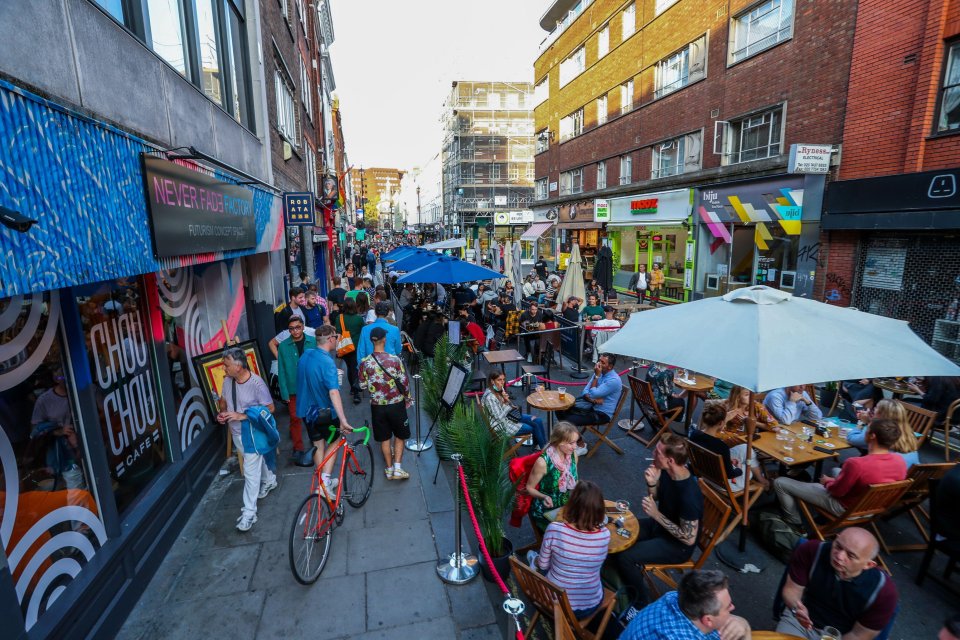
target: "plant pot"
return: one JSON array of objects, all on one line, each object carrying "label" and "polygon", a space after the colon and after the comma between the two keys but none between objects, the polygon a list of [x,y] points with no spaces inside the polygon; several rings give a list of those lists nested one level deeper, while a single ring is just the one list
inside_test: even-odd
[{"label": "plant pot", "polygon": [[[509,539],[503,537],[503,555],[499,556],[495,556],[491,554],[493,565],[500,576],[505,582],[510,572],[510,566],[509,559],[513,552],[512,544]],[[494,578],[482,551],[479,555],[479,562],[484,579],[490,582],[495,582]]]}]

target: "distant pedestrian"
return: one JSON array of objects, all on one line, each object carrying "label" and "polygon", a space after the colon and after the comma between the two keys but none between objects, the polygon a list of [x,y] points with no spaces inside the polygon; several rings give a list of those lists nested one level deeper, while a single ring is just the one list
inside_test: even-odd
[{"label": "distant pedestrian", "polygon": [[360,362],[360,385],[371,393],[371,421],[375,440],[380,444],[385,463],[385,475],[388,480],[404,480],[409,478],[409,474],[401,465],[406,440],[411,437],[407,409],[412,403],[409,381],[401,359],[385,351],[387,332],[383,327],[375,326],[370,332],[369,337],[374,351]]},{"label": "distant pedestrian", "polygon": [[648,282],[648,287],[650,292],[651,304],[655,306],[659,305],[661,293],[664,287],[665,281],[665,276],[659,263],[654,263],[652,272],[650,275]]},{"label": "distant pedestrian", "polygon": [[368,248],[366,256],[366,260],[370,275],[376,274],[376,267],[377,257],[372,246]]},{"label": "distant pedestrian", "polygon": [[289,403],[290,419],[289,431],[293,447],[292,462],[299,466],[312,466],[312,462],[302,436],[302,423],[296,412],[296,389],[297,371],[300,359],[306,350],[317,348],[316,337],[305,335],[303,322],[298,317],[292,316],[288,325],[291,336],[278,344],[278,374],[281,398]]},{"label": "distant pedestrian", "polygon": [[634,273],[629,283],[628,288],[636,294],[638,303],[643,304],[646,298],[648,286],[648,278],[649,274],[646,271],[646,265],[641,263],[638,267],[638,271]]},{"label": "distant pedestrian", "polygon": [[247,410],[260,406],[273,413],[274,405],[267,384],[257,375],[251,372],[244,350],[232,346],[224,352],[223,363],[226,376],[223,383],[222,394],[218,402],[219,413],[216,420],[221,424],[228,424],[233,443],[242,457],[244,482],[242,515],[237,519],[236,528],[242,532],[248,531],[257,521],[257,500],[262,499],[277,486],[276,474],[268,465],[264,455],[245,447],[241,433],[242,423],[249,420]]}]

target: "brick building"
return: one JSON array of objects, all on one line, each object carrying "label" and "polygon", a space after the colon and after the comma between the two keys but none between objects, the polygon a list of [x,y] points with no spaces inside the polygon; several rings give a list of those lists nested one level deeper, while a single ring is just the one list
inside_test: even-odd
[{"label": "brick building", "polygon": [[[361,167],[350,170],[350,180],[357,204],[356,209],[365,208],[365,223],[376,229],[381,228],[380,218],[383,217],[385,223],[388,216],[383,216],[384,211],[379,210],[375,211],[367,208],[367,204],[381,203],[389,209],[388,204],[399,191],[402,179],[406,171],[394,168],[377,167],[365,168]],[[383,228],[389,228],[390,224],[384,224]],[[375,215],[375,220],[367,219]]]},{"label": "brick building", "polygon": [[[960,323],[956,322],[960,288],[960,196],[956,195],[960,171],[960,2],[955,0],[863,0],[859,2],[839,179],[828,191],[823,222],[822,281],[818,281],[818,295],[827,301],[909,321],[913,329],[947,356],[960,363]],[[891,23],[889,16],[895,11],[899,18]]]},{"label": "brick building", "polygon": [[857,4],[854,0],[807,2],[797,7],[793,0],[733,0],[709,6],[695,0],[555,0],[540,22],[550,32],[535,63],[536,179],[536,221],[553,223],[553,239],[561,265],[575,240],[579,244],[588,272],[600,244],[609,243],[614,253],[614,284],[624,287],[639,264],[664,266],[668,298],[680,302],[758,282],[812,296],[819,219],[826,175],[788,175],[788,152],[792,143],[840,144],[843,132],[843,115]]}]

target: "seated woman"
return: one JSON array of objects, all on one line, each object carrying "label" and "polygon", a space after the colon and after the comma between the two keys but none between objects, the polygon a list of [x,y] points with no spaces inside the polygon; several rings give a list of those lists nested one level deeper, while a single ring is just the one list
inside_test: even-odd
[{"label": "seated woman", "polygon": [[939,426],[943,424],[947,410],[954,400],[960,399],[960,376],[953,377],[927,377],[915,383],[908,382],[908,385],[914,393],[921,395],[920,406],[925,409],[936,412],[937,416],[935,424]]},{"label": "seated woman", "polygon": [[906,410],[901,403],[895,400],[885,399],[878,402],[873,411],[865,410],[858,413],[858,419],[867,424],[847,433],[847,443],[862,450],[867,450],[867,425],[872,419],[890,419],[896,422],[900,428],[901,434],[890,450],[899,454],[903,457],[908,469],[913,465],[919,463],[918,446],[918,441],[909,422]]},{"label": "seated woman", "polygon": [[546,431],[542,420],[529,414],[520,413],[520,421],[513,421],[507,416],[514,407],[506,387],[506,377],[502,372],[494,371],[488,376],[488,385],[482,396],[481,401],[491,426],[499,433],[509,436],[532,434],[535,447],[541,450],[546,444]]},{"label": "seated woman", "polygon": [[839,386],[839,394],[844,399],[843,407],[839,414],[841,418],[852,422],[856,420],[856,413],[855,404],[864,409],[871,409],[883,398],[882,390],[874,385],[870,379],[842,380]]},{"label": "seated woman", "polygon": [[566,505],[573,490],[578,481],[578,468],[576,451],[580,440],[580,433],[576,426],[568,422],[562,421],[554,425],[548,445],[537,460],[529,474],[525,491],[534,499],[530,511],[534,525],[541,531],[545,530],[549,523],[544,514],[548,511]]},{"label": "seated woman", "polygon": [[650,383],[656,403],[661,411],[667,411],[677,407],[685,408],[684,399],[686,392],[675,386],[674,382],[675,370],[657,363],[651,363],[648,369],[646,379]]},{"label": "seated woman", "polygon": [[[725,405],[726,411],[726,418],[725,429],[732,431],[743,431],[748,415],[750,391],[740,386],[733,385]],[[768,429],[776,424],[776,420],[764,406],[764,403],[754,400],[754,412],[757,428],[762,429]]]},{"label": "seated woman", "polygon": [[539,553],[535,560],[536,568],[544,572],[549,581],[565,590],[574,614],[579,620],[588,616],[596,610],[603,598],[603,588],[600,577],[601,568],[608,554],[610,531],[605,525],[606,516],[604,499],[598,486],[590,481],[580,481],[574,488],[564,509],[564,522],[552,522],[547,526]]},{"label": "seated woman", "polygon": [[[735,492],[743,489],[745,482],[746,443],[741,443],[730,447],[718,436],[725,423],[727,413],[723,403],[716,401],[711,401],[705,407],[701,415],[699,429],[691,429],[689,436],[690,441],[720,455],[723,459],[728,481]],[[750,460],[751,475],[763,485],[765,489],[769,487],[769,481],[764,477],[755,457]]]}]

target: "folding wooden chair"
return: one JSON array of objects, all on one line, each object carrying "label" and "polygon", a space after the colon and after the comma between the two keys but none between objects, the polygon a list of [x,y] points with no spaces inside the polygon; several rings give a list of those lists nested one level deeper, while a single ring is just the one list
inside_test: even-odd
[{"label": "folding wooden chair", "polygon": [[[569,626],[578,640],[598,640],[603,637],[615,604],[615,594],[604,587],[601,603],[593,614],[581,620],[577,620],[570,605],[565,590],[555,585],[512,555],[510,561],[513,574],[521,590],[527,597],[535,610],[524,633],[527,638],[542,616],[554,621],[554,606],[558,605],[562,613],[561,617]],[[600,615],[596,632],[592,632],[586,628]]]},{"label": "folding wooden chair", "polygon": [[[633,422],[626,434],[641,442],[646,447],[652,449],[663,435],[669,430],[669,425],[680,417],[683,411],[683,407],[677,407],[662,413],[655,401],[651,384],[647,381],[630,375],[628,379],[633,398],[641,410],[641,417]],[[644,420],[654,430],[654,436],[645,439],[642,434]]]},{"label": "folding wooden chair", "polygon": [[[503,456],[504,461],[514,456],[526,440],[528,436],[524,435],[516,435],[511,438],[512,443],[506,449]],[[491,437],[500,437],[503,436],[492,425],[486,413],[479,394],[478,394],[475,398],[478,410],[489,430]]]},{"label": "folding wooden chair", "polygon": [[900,400],[898,400],[899,404],[906,410],[909,424],[913,430],[917,434],[918,446],[922,446],[930,436],[937,417],[937,413]]},{"label": "folding wooden chair", "polygon": [[956,463],[932,463],[930,464],[917,464],[911,467],[907,476],[907,480],[913,480],[912,484],[896,503],[882,516],[882,520],[888,520],[906,512],[913,521],[924,540],[923,544],[888,545],[878,529],[875,520],[871,525],[883,551],[889,553],[900,551],[921,551],[926,549],[929,541],[927,529],[920,520],[921,516],[929,522],[929,515],[923,505],[929,497],[931,482],[941,479]]},{"label": "folding wooden chair", "polygon": [[596,435],[598,439],[589,449],[586,458],[592,457],[602,444],[606,444],[616,451],[618,454],[623,455],[624,451],[617,445],[611,441],[608,437],[613,427],[616,423],[620,412],[628,395],[628,389],[623,388],[616,408],[610,420],[604,425],[586,425],[584,429]]},{"label": "folding wooden chair", "polygon": [[714,547],[719,540],[719,536],[726,526],[732,512],[732,507],[723,500],[710,486],[707,482],[701,478],[697,481],[704,498],[704,515],[699,527],[699,532],[697,545],[701,551],[696,561],[691,560],[680,564],[648,564],[643,567],[647,581],[653,591],[659,598],[660,592],[653,580],[654,577],[667,585],[671,589],[677,589],[677,584],[670,572],[698,571],[710,556]]},{"label": "folding wooden chair", "polygon": [[[872,520],[890,509],[910,488],[913,483],[909,478],[898,482],[870,485],[857,502],[840,515],[836,515],[816,505],[811,505],[798,498],[797,503],[803,515],[810,525],[811,531],[817,539],[822,540],[835,536],[846,527],[872,525]],[[822,523],[814,519],[814,512],[823,519]]]},{"label": "folding wooden chair", "polygon": [[[736,491],[731,487],[722,456],[695,443],[688,441],[688,453],[690,461],[690,466],[694,474],[713,488],[727,502],[735,516],[729,521],[721,532],[717,541],[722,542],[740,522],[742,514],[743,490],[748,492],[748,510],[759,498],[763,492],[763,485],[752,478],[744,484],[746,488]],[[744,469],[744,473],[749,473],[749,464]]]},{"label": "folding wooden chair", "polygon": [[563,613],[563,610],[559,602],[555,602],[553,610],[554,636],[554,640],[577,640],[572,628]]}]

